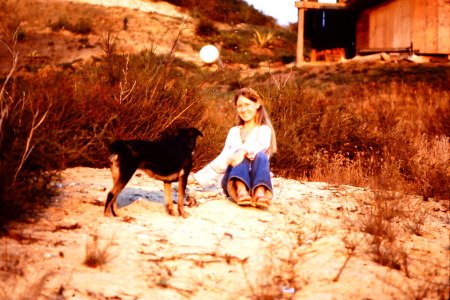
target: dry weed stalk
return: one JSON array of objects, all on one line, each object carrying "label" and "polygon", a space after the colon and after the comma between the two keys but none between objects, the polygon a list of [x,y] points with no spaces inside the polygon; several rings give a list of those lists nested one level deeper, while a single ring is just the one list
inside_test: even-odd
[{"label": "dry weed stalk", "polygon": [[102,39],[100,45],[101,50],[105,53],[105,57],[110,60],[117,52],[117,42],[118,36],[113,37],[111,32],[106,33],[108,34],[102,36]]},{"label": "dry weed stalk", "polygon": [[428,210],[420,205],[420,203],[416,203],[412,205],[411,205],[408,211],[405,212],[405,217],[403,221],[405,229],[412,234],[419,236],[422,236],[422,229],[429,215],[429,214]]},{"label": "dry weed stalk", "polygon": [[107,244],[102,247],[99,244],[99,237],[97,233],[92,235],[92,242],[86,242],[86,255],[85,259],[83,263],[84,264],[89,267],[94,268],[100,267],[100,268],[110,260],[112,256],[111,250],[111,246],[113,242],[114,236],[111,239]]},{"label": "dry weed stalk", "polygon": [[[448,284],[448,268],[439,263],[431,262],[426,259],[420,259],[423,269],[420,273],[413,274],[411,273],[408,279],[395,279],[393,278],[395,274],[391,274],[391,276],[376,276],[388,286],[392,287],[399,291],[400,294],[395,297],[402,296],[400,299],[411,300],[420,300],[431,299],[448,300],[450,288]],[[446,270],[444,276],[442,276],[442,270]]]},{"label": "dry weed stalk", "polygon": [[[24,278],[25,258],[22,254],[11,254],[8,250],[6,241],[4,242],[4,249],[1,258],[2,264],[0,264],[0,274],[2,278],[2,282],[0,285],[0,298],[6,300],[20,299],[21,300],[33,300],[38,299],[41,295],[45,285],[49,280],[49,278],[54,276],[55,272],[47,272],[43,275],[29,284]],[[11,284],[10,280],[13,280],[15,284]],[[21,285],[25,283],[25,286]]]},{"label": "dry weed stalk", "polygon": [[340,276],[345,268],[350,259],[355,255],[357,249],[360,245],[361,244],[361,240],[357,241],[354,239],[357,237],[349,237],[348,233],[342,240],[344,243],[345,247],[347,251],[347,256],[344,262],[336,276],[334,277],[332,281],[335,282],[339,281]]},{"label": "dry weed stalk", "polygon": [[24,291],[21,298],[19,299],[28,300],[33,300],[38,299],[40,295],[41,295],[45,285],[49,280],[49,278],[50,278],[56,275],[56,274],[52,272],[48,272],[45,274],[36,281],[29,287],[28,287],[26,291]]},{"label": "dry weed stalk", "polygon": [[0,90],[0,144],[4,138],[3,128],[3,124],[6,122],[9,115],[10,107],[12,105],[12,101],[11,97],[7,97],[6,87],[14,74],[16,70],[18,59],[18,51],[14,50],[17,42],[17,38],[16,38],[19,27],[16,30],[13,46],[9,47],[2,39],[3,36],[0,36],[0,42],[7,50],[11,54],[12,58],[12,65],[10,70],[6,77],[6,78]]},{"label": "dry weed stalk", "polygon": [[398,270],[403,270],[408,278],[410,276],[407,262],[408,258],[408,254],[400,239],[404,234],[401,227],[396,223],[405,218],[404,207],[405,197],[395,192],[385,191],[380,189],[373,192],[373,198],[369,206],[362,203],[360,208],[361,214],[358,214],[357,221],[360,231],[370,234],[369,243],[367,251],[372,257],[373,261],[381,265]]},{"label": "dry weed stalk", "polygon": [[[32,144],[33,136],[37,128],[42,125],[43,122],[47,116],[50,110],[51,105],[50,103],[48,107],[44,113],[40,114],[38,109],[35,111],[33,107],[33,102],[29,101],[30,110],[33,114],[31,125],[25,146],[23,154],[21,159],[14,175],[12,183],[15,184],[18,176],[25,162],[28,158],[34,147],[35,146],[30,144]],[[28,103],[22,98],[22,108]]]},{"label": "dry weed stalk", "polygon": [[8,276],[12,274],[15,275],[19,276],[23,276],[24,275],[23,268],[23,262],[24,258],[22,255],[12,254],[8,251],[8,245],[6,241],[4,243],[4,248],[1,256],[1,260],[2,264],[0,266],[0,272],[5,272]]},{"label": "dry weed stalk", "polygon": [[298,249],[303,245],[303,236],[304,232],[300,228],[300,226],[295,226],[294,231],[290,231],[287,240],[276,242],[270,238],[270,244],[261,252],[263,256],[260,257],[263,261],[259,270],[252,270],[252,278],[246,265],[242,264],[242,268],[251,294],[249,298],[256,299],[290,299],[294,298],[296,292],[300,291],[306,281],[299,273],[299,268],[303,261],[302,257],[315,251],[303,252]]},{"label": "dry weed stalk", "polygon": [[439,195],[445,199],[446,197],[450,197],[450,191],[449,187],[450,183],[449,179],[450,173],[450,138],[445,136],[438,136],[431,139],[423,134],[414,141],[414,146],[417,151],[413,158],[416,167],[415,169],[414,180],[416,186],[415,191],[419,193],[423,198],[425,200],[436,195]]},{"label": "dry weed stalk", "polygon": [[[43,291],[47,282],[49,281],[51,277],[53,277],[57,274],[53,272],[47,272],[32,283],[25,286],[18,285],[17,283],[14,285],[9,285],[6,289],[4,286],[0,286],[0,293],[1,299],[6,300],[14,300],[18,299],[23,300],[34,300],[38,299],[43,295]],[[18,290],[18,286],[22,287]],[[47,295],[45,298],[48,299]]]},{"label": "dry weed stalk", "polygon": [[129,69],[129,55],[127,55],[125,68],[123,71],[122,69],[124,76],[123,84],[120,80],[119,87],[120,85],[120,90],[119,99],[116,100],[121,104],[130,96],[136,85],[137,81],[135,79],[131,87],[128,87],[128,81],[127,77]]}]

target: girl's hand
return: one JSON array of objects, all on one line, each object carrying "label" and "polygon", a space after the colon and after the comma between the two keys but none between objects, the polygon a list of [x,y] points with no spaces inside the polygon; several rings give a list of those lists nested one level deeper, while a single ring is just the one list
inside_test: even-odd
[{"label": "girl's hand", "polygon": [[235,167],[241,163],[244,160],[245,156],[247,153],[245,150],[241,149],[237,151],[228,159],[227,163],[233,167]]}]

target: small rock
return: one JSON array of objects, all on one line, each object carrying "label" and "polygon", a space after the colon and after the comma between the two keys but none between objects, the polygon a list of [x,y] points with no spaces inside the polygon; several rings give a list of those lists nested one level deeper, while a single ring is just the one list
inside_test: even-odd
[{"label": "small rock", "polygon": [[382,60],[389,62],[391,61],[391,59],[390,55],[384,52],[383,52],[379,55],[381,55]]},{"label": "small rock", "polygon": [[356,212],[357,211],[357,207],[356,206],[354,207],[347,207],[346,210],[350,212]]},{"label": "small rock", "polygon": [[56,257],[56,255],[51,253],[46,253],[44,256],[45,259],[48,259]]},{"label": "small rock", "polygon": [[103,191],[101,192],[106,191],[106,187],[99,185],[101,186],[96,186],[95,189],[99,191]]}]

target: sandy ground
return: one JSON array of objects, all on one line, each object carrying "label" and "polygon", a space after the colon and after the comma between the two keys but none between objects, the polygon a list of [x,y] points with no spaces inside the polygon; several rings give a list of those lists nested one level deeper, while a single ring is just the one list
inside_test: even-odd
[{"label": "sandy ground", "polygon": [[[0,292],[14,299],[20,299],[20,295],[30,295],[35,289],[46,299],[318,299],[445,299],[448,293],[449,259],[449,218],[447,208],[443,202],[417,200],[428,212],[419,236],[398,229],[398,248],[406,253],[407,272],[403,266],[400,270],[380,265],[373,260],[367,235],[357,230],[359,216],[366,214],[373,198],[364,189],[347,186],[332,186],[325,183],[305,182],[274,178],[276,198],[268,210],[240,207],[224,196],[217,186],[202,190],[195,186],[189,186],[189,193],[200,203],[197,207],[185,208],[191,215],[186,219],[167,215],[164,203],[163,184],[138,171],[118,199],[120,217],[108,218],[103,216],[103,205],[112,181],[109,169],[72,168],[64,171],[61,182],[56,183],[60,192],[35,225],[15,224],[11,230],[11,236],[0,238],[2,258],[0,269],[2,280]],[[96,250],[97,258],[107,257],[105,264],[92,268],[84,264],[88,253]],[[427,297],[419,297],[425,290]],[[173,188],[176,198],[176,183]]]}]

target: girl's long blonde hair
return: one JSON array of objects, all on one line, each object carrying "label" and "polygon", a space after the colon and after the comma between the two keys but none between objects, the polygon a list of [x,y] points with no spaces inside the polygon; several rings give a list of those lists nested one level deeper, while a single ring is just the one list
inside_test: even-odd
[{"label": "girl's long blonde hair", "polygon": [[[234,102],[236,106],[237,101],[240,96],[243,96],[250,100],[254,102],[259,102],[260,106],[257,111],[255,116],[255,120],[257,125],[266,125],[270,127],[272,135],[271,138],[271,142],[269,152],[271,155],[277,151],[277,145],[275,132],[269,115],[263,104],[261,95],[254,90],[250,88],[241,88],[235,95]],[[237,115],[237,125],[243,125],[246,123]]]}]

